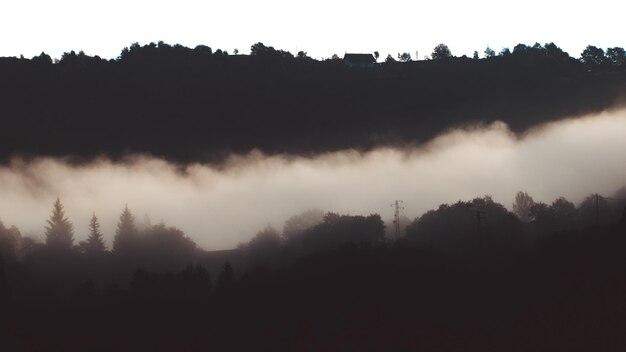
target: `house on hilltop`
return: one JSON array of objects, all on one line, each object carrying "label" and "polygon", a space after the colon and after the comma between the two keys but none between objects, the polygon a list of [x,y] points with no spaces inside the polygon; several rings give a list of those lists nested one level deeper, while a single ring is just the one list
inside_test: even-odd
[{"label": "house on hilltop", "polygon": [[376,66],[376,60],[372,54],[350,54],[346,53],[344,56],[343,61],[346,66],[352,68],[372,68]]}]

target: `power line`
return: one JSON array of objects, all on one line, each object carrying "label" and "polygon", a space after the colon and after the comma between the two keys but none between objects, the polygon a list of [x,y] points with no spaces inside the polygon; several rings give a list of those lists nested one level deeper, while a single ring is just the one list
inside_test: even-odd
[{"label": "power line", "polygon": [[404,210],[405,208],[399,204],[403,204],[403,200],[395,200],[395,202],[389,206],[395,207],[394,208],[394,222],[393,220],[395,231],[395,238],[397,241],[400,237],[400,210]]},{"label": "power line", "polygon": [[617,201],[626,202],[626,199],[617,198],[605,197],[601,197],[604,199],[613,201]]},{"label": "power line", "polygon": [[[605,201],[626,202],[626,199],[620,198],[616,198],[600,196],[598,192],[592,196],[595,200],[594,204],[595,212],[596,226],[600,226],[600,198]],[[623,217],[626,218],[626,204],[624,207]]]}]

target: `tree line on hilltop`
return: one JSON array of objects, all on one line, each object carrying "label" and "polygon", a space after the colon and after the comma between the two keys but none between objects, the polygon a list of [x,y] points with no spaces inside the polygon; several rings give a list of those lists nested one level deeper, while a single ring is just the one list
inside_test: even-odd
[{"label": "tree line on hilltop", "polygon": [[[138,43],[134,43],[129,47],[124,48],[117,58],[109,60],[103,59],[97,55],[90,56],[81,51],[77,53],[73,51],[63,53],[60,59],[53,60],[49,55],[44,52],[30,60],[39,64],[52,64],[81,65],[86,66],[100,62],[133,61],[141,63],[149,63],[155,60],[171,60],[181,56],[191,57],[196,56],[207,58],[211,56],[222,57],[230,56],[227,51],[219,49],[214,51],[211,47],[204,45],[199,45],[192,49],[178,44],[170,45],[161,41],[157,43],[153,42],[142,46]],[[621,47],[610,47],[605,50],[589,44],[580,55],[578,59],[572,57],[552,42],[544,45],[537,43],[531,46],[519,43],[511,51],[507,46],[497,53],[488,45],[482,54],[485,59],[502,56],[516,55],[530,57],[534,56],[538,57],[545,56],[557,59],[573,59],[590,66],[604,66],[622,67],[626,62],[626,51]],[[319,61],[309,57],[305,51],[300,51],[295,55],[288,51],[276,49],[272,46],[267,46],[259,42],[251,46],[249,55],[280,60],[301,59]],[[426,55],[423,60],[438,60],[455,58],[450,48],[446,44],[442,43],[436,46],[430,56]],[[400,62],[421,61],[416,57],[414,61],[409,52],[403,52],[397,54],[397,60],[390,54],[385,58],[384,63]],[[334,54],[328,59],[322,59],[321,61],[335,61],[342,60],[339,55]],[[479,51],[475,51],[471,59],[480,59]],[[372,54],[377,61],[380,56],[377,50]],[[234,56],[240,56],[239,51],[235,48]],[[25,60],[23,56],[19,58]]]},{"label": "tree line on hilltop", "polygon": [[109,60],[72,51],[65,53],[56,63],[44,53],[31,59],[0,58],[0,92],[4,127],[0,132],[0,157],[5,161],[15,156],[72,156],[77,160],[103,155],[115,158],[131,153],[146,153],[177,161],[218,161],[232,153],[245,153],[255,149],[270,153],[316,153],[350,148],[367,149],[382,145],[422,142],[451,127],[472,122],[503,120],[516,132],[537,124],[561,118],[604,110],[622,98],[626,81],[623,49],[618,47],[603,49],[590,46],[576,59],[552,43],[529,45],[520,44],[497,54],[489,47],[483,58],[455,57],[445,43],[436,47],[430,60],[411,60],[407,52],[398,61],[390,57],[370,69],[353,69],[337,56],[327,60],[314,60],[301,51],[297,55],[259,43],[252,45],[250,55],[234,55],[202,45],[192,48],[160,42],[124,48],[118,58]]},{"label": "tree line on hilltop", "polygon": [[[577,206],[563,197],[558,198],[549,204],[537,202],[526,192],[518,192],[510,211],[503,205],[494,201],[490,196],[440,206],[423,214],[401,227],[401,240],[420,245],[433,246],[449,254],[457,254],[483,242],[504,248],[525,248],[548,234],[624,222],[626,218],[626,194],[622,188],[613,198],[590,194]],[[139,225],[127,205],[121,212],[112,243],[107,246],[95,212],[89,220],[87,238],[75,244],[74,225],[66,215],[61,201],[57,198],[45,227],[43,244],[32,237],[23,236],[15,226],[7,227],[0,221],[0,254],[7,263],[39,263],[46,267],[46,261],[62,257],[80,261],[84,258],[104,263],[121,262],[127,273],[138,268],[159,271],[177,271],[192,263],[207,264],[211,253],[199,248],[181,229],[161,223],[153,225],[147,220]],[[326,213],[320,210],[310,210],[289,218],[281,231],[269,226],[261,230],[248,241],[241,243],[224,258],[237,265],[244,272],[258,265],[273,267],[287,265],[298,258],[309,255],[328,252],[348,243],[369,243],[375,245],[400,240],[388,231],[380,215],[357,216]],[[116,275],[105,278],[110,281]],[[218,266],[224,263],[211,262]]]}]

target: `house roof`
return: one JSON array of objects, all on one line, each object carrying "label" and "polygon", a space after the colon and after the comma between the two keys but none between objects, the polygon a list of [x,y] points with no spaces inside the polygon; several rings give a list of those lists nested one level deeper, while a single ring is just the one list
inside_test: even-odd
[{"label": "house roof", "polygon": [[347,54],[347,52],[344,56],[343,60],[351,63],[358,64],[365,64],[376,63],[376,61],[373,55],[371,54]]}]

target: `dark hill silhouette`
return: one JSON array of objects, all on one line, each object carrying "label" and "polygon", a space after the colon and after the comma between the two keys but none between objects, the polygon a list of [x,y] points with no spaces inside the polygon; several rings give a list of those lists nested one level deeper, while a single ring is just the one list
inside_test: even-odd
[{"label": "dark hill silhouette", "polygon": [[136,44],[124,49],[118,59],[108,60],[73,52],[67,53],[55,65],[45,53],[32,59],[0,58],[0,109],[3,127],[0,131],[0,157],[5,161],[13,155],[34,156],[38,155],[73,156],[78,160],[104,154],[115,158],[131,152],[147,153],[177,161],[216,161],[231,152],[246,152],[256,148],[268,153],[313,153],[349,148],[367,149],[384,144],[421,142],[450,127],[480,121],[503,120],[518,132],[538,123],[606,109],[620,99],[626,89],[626,71],[617,47],[599,62],[590,59],[576,60],[553,44],[529,46],[519,44],[513,51],[483,59],[447,57],[435,60],[384,63],[367,70],[352,69],[339,59],[316,61],[303,54],[297,56],[258,43],[253,46],[252,55],[233,55],[201,45],[193,49],[159,42],[141,46]]},{"label": "dark hill silhouette", "polygon": [[[623,280],[626,270],[623,258],[626,240],[623,224],[548,235],[522,252],[501,254],[500,249],[474,248],[474,255],[454,259],[434,249],[400,241],[393,244],[365,244],[346,246],[301,258],[280,271],[253,270],[242,275],[234,275],[232,265],[224,262],[217,278],[196,265],[171,273],[159,273],[137,269],[129,287],[101,287],[84,281],[66,296],[55,297],[44,287],[39,289],[38,300],[15,294],[15,302],[4,310],[2,319],[11,319],[1,333],[12,350],[165,350],[180,348],[190,351],[217,350],[237,351],[254,349],[283,350],[411,350],[437,351],[480,350],[544,351],[592,349],[619,350],[626,346],[622,332],[625,325],[626,306],[622,303],[626,289]],[[21,286],[26,278],[23,274],[18,281]]]},{"label": "dark hill silhouette", "polygon": [[[379,215],[359,216],[308,211],[289,219],[282,233],[268,226],[235,251],[201,252],[179,229],[161,224],[134,229],[131,210],[124,208],[118,229],[138,231],[129,250],[86,250],[81,243],[63,247],[34,243],[28,250],[18,230],[0,225],[0,310],[0,348],[12,351],[60,350],[64,351],[177,350],[193,351],[290,350],[454,351],[463,350],[549,351],[560,350],[623,350],[626,345],[622,332],[626,326],[625,282],[626,222],[616,214],[622,206],[610,204],[611,198],[592,195],[576,206],[561,197],[548,204],[521,201],[533,197],[523,191],[518,202],[531,210],[512,213],[488,196],[441,206],[416,219],[407,228],[406,238],[393,241],[385,238],[384,225]],[[92,235],[98,232],[96,216],[92,220]],[[602,214],[600,223],[593,218],[595,208]],[[59,223],[70,223],[68,218],[59,215]],[[53,209],[63,209],[59,201]],[[480,211],[481,227],[476,226]]]}]

